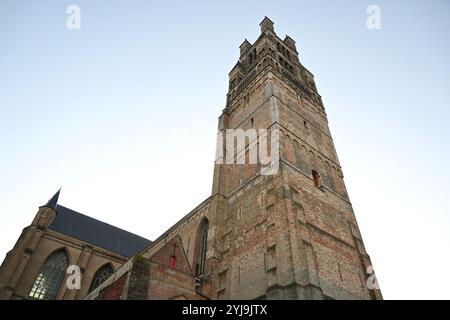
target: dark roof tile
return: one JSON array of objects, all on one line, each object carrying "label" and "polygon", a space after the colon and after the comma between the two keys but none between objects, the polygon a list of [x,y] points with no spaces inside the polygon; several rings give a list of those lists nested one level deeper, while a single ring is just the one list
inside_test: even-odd
[{"label": "dark roof tile", "polygon": [[76,238],[87,243],[101,247],[128,257],[136,255],[152,243],[151,241],[129,232],[103,222],[77,212],[57,204],[57,213],[49,228],[60,233]]}]

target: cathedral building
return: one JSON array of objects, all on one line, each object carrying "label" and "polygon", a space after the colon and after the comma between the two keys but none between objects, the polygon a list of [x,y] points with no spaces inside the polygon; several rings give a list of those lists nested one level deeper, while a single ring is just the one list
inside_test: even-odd
[{"label": "cathedral building", "polygon": [[[155,240],[151,241],[69,209],[58,204],[59,192],[40,208],[30,226],[26,227],[13,248],[7,255],[0,269],[0,299],[7,299],[253,299],[382,299],[381,291],[369,281],[373,267],[363,242],[343,179],[343,174],[329,129],[327,116],[312,73],[301,64],[294,39],[287,36],[282,40],[275,32],[272,21],[266,17],[260,24],[261,34],[253,44],[246,40],[241,44],[239,60],[229,74],[229,89],[225,106],[219,118],[217,151],[211,195]],[[70,265],[81,269],[80,288],[69,287]]]}]

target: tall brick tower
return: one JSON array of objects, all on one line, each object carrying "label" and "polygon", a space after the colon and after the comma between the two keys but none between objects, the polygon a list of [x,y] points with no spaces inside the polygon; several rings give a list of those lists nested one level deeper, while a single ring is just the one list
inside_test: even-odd
[{"label": "tall brick tower", "polygon": [[[246,132],[250,129],[270,129],[279,133],[279,164],[275,174],[262,174],[261,166],[256,164],[233,164],[216,161],[212,197],[215,204],[214,252],[208,255],[208,261],[216,280],[210,297],[221,299],[383,299],[380,290],[369,284],[372,270],[370,258],[365,249],[343,179],[343,175],[328,126],[327,116],[312,73],[300,63],[295,41],[287,35],[283,40],[276,35],[272,21],[266,17],[261,23],[261,34],[254,44],[244,41],[240,47],[240,58],[229,74],[229,91],[227,95],[227,105],[219,119],[219,146],[226,155],[226,131],[241,129]],[[254,138],[249,135],[237,153],[249,158],[249,146]]]}]

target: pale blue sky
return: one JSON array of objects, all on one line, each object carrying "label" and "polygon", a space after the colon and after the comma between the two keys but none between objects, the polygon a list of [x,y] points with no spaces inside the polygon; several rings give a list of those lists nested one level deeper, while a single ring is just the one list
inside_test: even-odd
[{"label": "pale blue sky", "polygon": [[[265,15],[271,18],[280,37],[288,34],[296,41],[301,61],[314,75],[328,114],[331,130],[343,169],[347,186],[367,249],[371,256],[385,298],[450,298],[450,216],[450,141],[450,1],[208,1],[35,1],[1,0],[0,5],[0,180],[0,261],[13,245],[23,228],[30,223],[38,208],[62,185],[61,204],[153,240],[208,196],[211,189],[217,119],[225,105],[228,73],[238,59],[240,45],[245,37],[252,43],[259,35],[259,23]],[[66,9],[71,3],[81,7],[81,30],[71,31],[66,28]],[[371,3],[381,7],[381,30],[368,30],[366,9]]]}]

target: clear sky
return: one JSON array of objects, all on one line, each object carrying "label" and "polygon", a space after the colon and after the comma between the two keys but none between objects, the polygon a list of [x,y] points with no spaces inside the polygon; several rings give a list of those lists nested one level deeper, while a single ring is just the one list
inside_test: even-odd
[{"label": "clear sky", "polygon": [[[358,222],[385,299],[450,298],[450,169],[450,1],[150,1],[114,1],[98,0],[45,1],[1,0],[0,5],[0,222],[0,260],[11,249],[24,227],[30,224],[37,210],[62,186],[60,204],[153,240],[211,194],[217,119],[224,107],[228,83],[227,75],[238,59],[240,45],[246,37],[251,43],[260,35],[259,23],[265,15],[275,22],[275,30],[281,38],[287,33],[296,41],[301,61],[314,75],[328,114],[330,126]],[[381,8],[381,30],[368,30],[366,8],[373,3]],[[66,26],[68,5],[78,5],[81,10],[81,30],[69,30]]]}]

